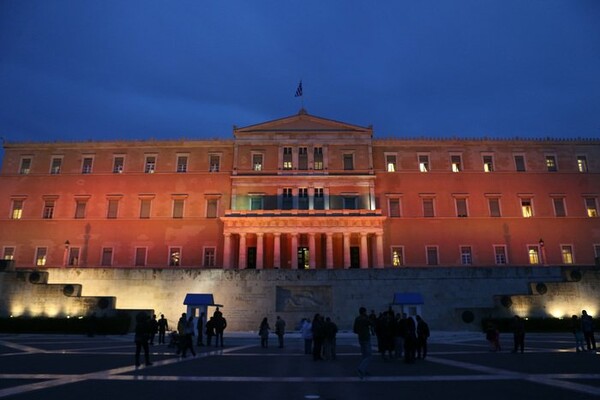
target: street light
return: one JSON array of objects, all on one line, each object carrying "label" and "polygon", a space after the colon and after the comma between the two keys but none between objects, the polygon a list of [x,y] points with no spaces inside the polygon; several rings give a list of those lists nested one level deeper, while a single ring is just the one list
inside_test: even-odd
[{"label": "street light", "polygon": [[540,253],[540,262],[543,266],[545,260],[544,253],[544,242],[542,238],[541,237],[539,241]]}]

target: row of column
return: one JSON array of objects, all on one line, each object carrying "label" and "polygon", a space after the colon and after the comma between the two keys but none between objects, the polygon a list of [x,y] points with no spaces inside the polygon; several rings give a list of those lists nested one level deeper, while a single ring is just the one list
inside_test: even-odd
[{"label": "row of column", "polygon": [[[247,267],[247,251],[246,238],[249,233],[241,232],[239,234],[238,264],[238,268],[242,269]],[[228,269],[232,267],[232,243],[231,239],[232,233],[224,233],[224,242],[223,268]],[[325,250],[326,254],[326,269],[334,269],[333,232],[325,232],[326,238]],[[361,268],[368,268],[368,232],[360,232],[360,264]],[[264,232],[255,233],[257,238],[256,253],[256,268],[260,269],[264,268]],[[375,232],[375,248],[376,256],[374,262],[376,268],[383,268],[383,233]],[[273,246],[273,263],[275,268],[281,268],[281,233],[275,232]],[[350,250],[350,245],[351,233],[343,232],[343,265],[345,269],[351,267]],[[309,250],[309,268],[316,268],[316,233],[307,233],[309,240],[308,246]],[[298,233],[290,233],[291,239],[291,265],[294,269],[298,267]]]}]

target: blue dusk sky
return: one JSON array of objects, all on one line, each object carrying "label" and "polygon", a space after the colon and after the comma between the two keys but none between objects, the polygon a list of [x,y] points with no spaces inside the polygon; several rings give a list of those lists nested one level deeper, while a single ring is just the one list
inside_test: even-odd
[{"label": "blue dusk sky", "polygon": [[[600,0],[425,0],[361,1],[286,0],[260,1],[236,0],[139,0],[1,0],[0,5],[0,136],[9,141],[43,141],[232,138],[232,125],[245,126],[296,114],[303,104],[310,114],[363,126],[373,125],[376,138],[401,137],[600,137]],[[302,78],[304,96],[293,96]]]}]

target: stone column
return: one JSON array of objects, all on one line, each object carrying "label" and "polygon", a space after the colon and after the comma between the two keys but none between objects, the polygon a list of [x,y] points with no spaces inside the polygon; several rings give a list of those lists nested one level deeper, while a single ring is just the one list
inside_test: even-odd
[{"label": "stone column", "polygon": [[297,269],[298,267],[298,234],[292,232],[291,237],[291,269]]},{"label": "stone column", "polygon": [[383,233],[381,232],[377,232],[376,235],[376,250],[377,258],[376,256],[377,261],[376,268],[384,268],[384,263],[383,242]]},{"label": "stone column", "polygon": [[256,234],[257,238],[257,244],[256,265],[256,269],[263,269],[264,265],[264,251],[263,247],[264,233],[258,233]]},{"label": "stone column", "polygon": [[344,261],[343,259],[345,269],[350,268],[351,264],[350,253],[350,233],[345,232],[344,234],[343,232],[343,251]]},{"label": "stone column", "polygon": [[333,269],[333,233],[327,231],[326,236],[326,268],[329,269]]},{"label": "stone column", "polygon": [[368,239],[367,233],[361,231],[360,236],[360,241],[361,239],[360,246],[360,267],[363,269],[368,268],[368,244],[367,237]]},{"label": "stone column", "polygon": [[281,234],[279,233],[274,233],[274,245],[273,243],[274,249],[274,256],[273,267],[277,269],[277,268],[281,268],[281,258],[280,253],[281,247],[280,242]]},{"label": "stone column", "polygon": [[224,236],[223,260],[223,269],[230,269],[231,267],[231,234],[229,233],[225,233]]},{"label": "stone column", "polygon": [[240,233],[239,248],[239,254],[238,269],[245,269],[247,266],[247,258],[246,237],[246,233]]},{"label": "stone column", "polygon": [[309,233],[309,268],[311,269],[315,269],[316,267],[316,248],[315,233]]}]

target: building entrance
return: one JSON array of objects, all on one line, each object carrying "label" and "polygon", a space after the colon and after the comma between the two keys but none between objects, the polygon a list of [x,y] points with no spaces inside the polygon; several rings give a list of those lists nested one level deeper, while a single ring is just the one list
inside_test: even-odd
[{"label": "building entrance", "polygon": [[350,247],[350,268],[360,268],[360,248],[358,247]]},{"label": "building entrance", "polygon": [[309,269],[309,251],[308,247],[298,247],[298,269]]},{"label": "building entrance", "polygon": [[256,267],[256,257],[257,253],[256,251],[256,247],[248,247],[247,250],[247,264],[246,268],[251,269],[255,269]]}]

